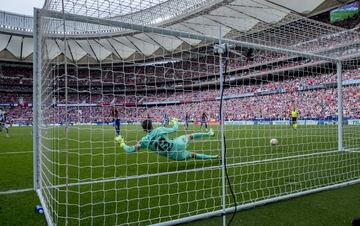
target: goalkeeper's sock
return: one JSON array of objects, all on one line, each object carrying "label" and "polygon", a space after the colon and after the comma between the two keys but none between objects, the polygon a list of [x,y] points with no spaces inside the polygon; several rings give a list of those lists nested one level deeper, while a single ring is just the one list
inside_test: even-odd
[{"label": "goalkeeper's sock", "polygon": [[126,152],[131,153],[136,151],[136,148],[133,146],[129,146],[125,144],[124,143],[123,148]]},{"label": "goalkeeper's sock", "polygon": [[294,124],[294,129],[297,129],[297,124]]},{"label": "goalkeeper's sock", "polygon": [[207,133],[194,133],[190,135],[192,136],[191,137],[194,139],[198,139],[206,137],[209,137],[209,134]]},{"label": "goalkeeper's sock", "polygon": [[208,160],[219,159],[219,156],[217,155],[211,155],[196,153],[195,156],[196,159]]},{"label": "goalkeeper's sock", "polygon": [[212,129],[210,129],[209,132],[205,133],[195,133],[191,134],[191,137],[194,139],[198,139],[206,137],[209,137],[214,135],[214,133]]}]

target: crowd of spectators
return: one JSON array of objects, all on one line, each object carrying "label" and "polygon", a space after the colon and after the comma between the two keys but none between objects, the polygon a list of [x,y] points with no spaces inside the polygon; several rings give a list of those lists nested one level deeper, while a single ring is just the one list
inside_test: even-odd
[{"label": "crowd of spectators", "polygon": [[[219,73],[220,68],[218,56],[214,55],[200,54],[200,52],[198,57],[176,62],[171,62],[159,64],[139,65],[126,65],[114,67],[93,67],[81,66],[74,68],[69,68],[67,72],[67,82],[70,87],[91,87],[91,89],[96,89],[96,87],[114,87],[123,89],[124,86],[135,85],[139,88],[149,85],[165,86],[165,84],[160,83],[169,82],[166,86],[172,86],[176,85],[173,81],[187,81],[196,80],[193,82],[201,82],[199,78],[207,79],[209,77]],[[304,64],[309,62],[309,60],[295,61],[290,60],[286,62],[287,55],[270,52],[257,51],[252,54],[250,58],[243,57],[230,53],[228,57],[228,70],[248,69],[240,75],[245,76],[251,74],[289,67]],[[0,83],[2,86],[9,85],[18,85],[24,89],[28,89],[32,82],[32,67],[18,67],[15,65],[2,65],[0,68]],[[65,72],[63,68],[54,66],[46,75],[48,81],[55,81],[51,85],[55,87],[63,87],[65,83]],[[270,62],[273,63],[280,60],[284,60],[285,62],[272,64],[269,68],[259,66],[264,65]],[[239,49],[239,53],[243,54]]]},{"label": "crowd of spectators", "polygon": [[344,46],[351,44],[360,40],[360,35],[358,32],[350,31],[345,31],[336,34],[332,34],[324,37],[320,37],[316,39],[307,42],[301,43],[299,43],[293,46],[295,48],[301,50],[306,50],[310,52],[319,52]]},{"label": "crowd of spectators", "polygon": [[[60,66],[54,66],[54,74],[51,70],[45,80],[57,91],[51,95],[43,94],[43,100],[48,108],[49,121],[63,123],[66,114],[64,104],[71,104],[67,109],[67,114],[70,121],[75,122],[111,122],[111,106],[117,106],[121,118],[126,121],[138,121],[148,117],[161,121],[165,113],[172,117],[183,118],[186,112],[197,121],[201,112],[205,112],[214,120],[218,119],[219,103],[217,99],[220,94],[219,90],[212,86],[202,90],[181,89],[182,85],[190,86],[220,80],[214,75],[219,73],[219,57],[212,53],[204,53],[198,52],[195,57],[156,64],[146,63],[133,65],[93,67],[81,66],[74,68],[70,67],[67,72],[68,76],[69,94],[68,98],[64,99],[65,70]],[[337,93],[335,88],[330,86],[326,88],[309,90],[303,88],[314,85],[337,82],[335,73],[315,72],[308,70],[312,75],[304,73],[303,77],[286,75],[275,80],[260,79],[255,82],[244,84],[239,81],[234,82],[225,90],[224,95],[225,116],[227,120],[238,120],[262,118],[287,118],[289,109],[295,107],[299,109],[302,117],[336,117],[337,111]],[[7,111],[10,119],[14,122],[30,123],[32,119],[32,67],[24,65],[20,66],[4,64],[0,66],[0,107]],[[245,76],[250,77],[259,74],[268,74],[277,70],[305,66],[319,61],[302,58],[293,58],[286,54],[244,49],[234,49],[237,54],[231,51],[228,55],[228,70],[237,70],[242,71],[227,77],[228,81],[235,81],[236,77]],[[339,46],[343,46],[353,42],[360,41],[360,34],[353,32],[345,32],[294,45],[293,48],[316,53]],[[344,113],[346,117],[360,117],[360,86],[344,86]],[[360,79],[360,69],[343,71],[343,80]],[[156,105],[149,105],[145,107],[144,102],[180,101],[180,104]],[[263,95],[240,97],[241,94],[256,93],[275,90],[282,91]],[[124,93],[126,89],[135,91],[134,94]],[[349,49],[347,53],[358,53],[353,49]],[[135,92],[142,89],[150,90],[148,92]],[[169,85],[164,81],[175,81]]]},{"label": "crowd of spectators", "polygon": [[[125,121],[138,121],[149,117],[160,122],[165,114],[183,119],[186,111],[194,120],[199,120],[200,114],[205,111],[211,119],[217,120],[219,115],[219,101],[215,99],[220,96],[219,89],[208,89],[210,90],[185,92],[168,95],[164,93],[141,95],[123,96],[114,94],[110,95],[86,94],[70,95],[66,101],[63,95],[53,96],[48,102],[46,111],[50,122],[64,123],[65,107],[60,104],[76,104],[68,107],[68,120],[75,123],[98,122],[111,122],[111,109],[114,104],[119,111],[120,118]],[[289,118],[289,109],[296,107],[300,112],[300,117],[311,118],[318,118],[337,117],[337,89],[333,88],[299,91],[299,88],[314,85],[335,82],[337,77],[333,74],[315,76],[309,76],[274,82],[265,81],[259,84],[245,85],[230,87],[225,90],[224,97],[235,97],[230,99],[225,98],[224,105],[226,120],[245,120],[267,118]],[[31,95],[14,95],[9,93],[2,95],[2,103],[17,103],[17,106],[6,107],[10,118],[15,122],[29,123],[32,117],[30,106],[24,103],[31,103]],[[360,117],[360,86],[343,86],[343,105],[345,117]],[[265,95],[256,95],[248,97],[238,97],[242,94],[263,92],[282,89],[284,92]],[[344,79],[360,79],[360,71],[354,70],[344,72]],[[180,101],[182,104],[150,105],[146,107],[141,103],[148,102],[163,102],[166,101]]]},{"label": "crowd of spectators", "polygon": [[[246,93],[257,92],[269,91],[274,90],[283,90],[287,92],[296,91],[300,89],[308,86],[329,83],[335,83],[337,78],[336,79],[336,74],[332,73],[327,74],[321,74],[314,76],[295,77],[286,79],[287,80],[279,81],[258,80],[258,84],[249,85],[239,84],[231,86],[225,89],[224,94],[226,96],[237,95]],[[210,100],[220,96],[219,90],[191,91],[187,91],[183,91],[167,95],[163,94],[146,94],[148,95],[141,100],[147,102],[172,101],[183,101],[187,102],[195,100],[201,101]],[[360,70],[348,70],[343,72],[343,80],[360,79]]]},{"label": "crowd of spectators", "polygon": [[[303,92],[293,92],[261,96],[257,96],[242,98],[230,99],[224,101],[224,110],[226,120],[242,120],[272,118],[289,118],[289,110],[295,107],[301,112],[301,117],[314,118],[336,117],[337,113],[337,89],[321,89]],[[149,115],[158,121],[161,120],[164,114],[170,115],[174,117],[183,118],[186,112],[194,119],[199,120],[200,114],[205,111],[211,118],[218,119],[219,109],[219,101],[204,101],[193,103],[186,103],[177,105],[152,107],[144,109],[144,113],[134,120],[139,120]],[[344,90],[343,101],[344,115],[347,117],[360,117],[360,91],[359,87],[346,87]]]},{"label": "crowd of spectators", "polygon": [[[79,67],[76,71],[73,67],[68,70],[69,75],[68,78],[69,94],[76,94],[77,92],[104,95],[106,92],[109,97],[114,93],[124,93],[124,90],[155,90],[160,89],[164,90],[181,87],[185,85],[188,86],[198,85],[207,82],[218,82],[219,77],[210,76],[218,71],[218,66],[215,66],[217,58],[208,56],[206,59],[215,64],[204,64],[202,57],[196,61],[173,62],[162,64],[159,66],[144,66],[139,67],[129,66],[124,67],[121,72],[119,68],[112,70],[109,68],[95,68]],[[19,67],[18,70],[13,66],[4,65],[0,67],[0,92],[23,93],[32,93],[32,88],[31,67]],[[303,60],[273,65],[267,68],[262,67],[255,69],[244,71],[235,76],[251,76],[257,73],[265,73],[284,68],[292,67],[306,63],[309,60]],[[53,73],[49,72],[47,76],[44,80],[50,82],[46,86],[51,86],[60,92],[64,93],[65,78],[63,69],[54,67],[57,72]],[[254,56],[254,61],[251,62],[238,60],[233,57],[229,64],[229,68],[240,68],[246,66],[237,63],[241,62],[255,66],[258,54]],[[268,58],[269,61],[277,55],[275,54],[264,54],[263,60]],[[234,79],[233,77],[228,79]]]},{"label": "crowd of spectators", "polygon": [[[75,68],[69,68],[67,72],[67,82],[68,86],[87,90],[92,93],[102,89],[122,91],[126,86],[138,89],[148,89],[149,87],[174,88],[183,85],[193,85],[200,84],[204,82],[218,82],[219,78],[215,76],[220,71],[218,56],[202,54],[196,58],[181,61],[150,65],[127,65],[110,68],[105,66],[101,68],[95,68],[83,66]],[[231,76],[231,79],[253,76],[264,74],[290,68],[308,66],[311,64],[320,62],[319,60],[299,59],[294,59],[287,55],[271,52],[255,51],[249,56],[244,56],[245,53],[238,50],[243,57],[229,52],[227,66],[228,71],[234,71],[243,70]],[[0,90],[4,90],[11,86],[18,85],[16,90],[27,91],[31,91],[32,77],[32,67],[0,66]],[[62,88],[65,84],[65,73],[62,67],[53,67],[53,71],[48,72],[48,81],[54,81],[50,85],[56,88]],[[302,44],[298,48],[308,48],[306,46],[312,46],[318,49],[322,42],[320,39]],[[322,47],[328,49],[334,43],[338,43],[337,38],[331,37],[324,37],[326,45]],[[351,54],[356,54],[357,51],[353,52],[354,48],[342,51]],[[358,37],[345,38],[350,42]]]}]

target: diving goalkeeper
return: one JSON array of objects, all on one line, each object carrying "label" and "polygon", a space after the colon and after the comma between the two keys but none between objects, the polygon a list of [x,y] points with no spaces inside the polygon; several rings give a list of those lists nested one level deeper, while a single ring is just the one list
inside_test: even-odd
[{"label": "diving goalkeeper", "polygon": [[146,148],[162,156],[168,157],[170,159],[179,161],[188,159],[192,158],[206,160],[213,160],[220,159],[218,155],[210,155],[192,152],[187,151],[188,142],[194,139],[199,139],[201,138],[214,136],[214,133],[212,129],[208,132],[204,133],[194,133],[189,135],[185,135],[172,139],[168,138],[167,135],[171,133],[176,132],[178,128],[178,123],[176,119],[170,120],[173,125],[173,128],[159,127],[153,130],[152,121],[148,119],[142,122],[142,127],[147,134],[146,136],[145,136],[133,146],[126,145],[124,140],[121,135],[114,138],[127,153],[131,153],[137,151],[141,149]]}]

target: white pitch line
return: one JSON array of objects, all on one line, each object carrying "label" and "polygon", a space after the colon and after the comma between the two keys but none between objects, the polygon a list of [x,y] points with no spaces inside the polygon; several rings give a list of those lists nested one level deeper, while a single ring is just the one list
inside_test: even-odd
[{"label": "white pitch line", "polygon": [[26,188],[24,189],[17,189],[4,191],[0,191],[0,195],[14,194],[19,193],[33,191],[35,190],[32,188]]},{"label": "white pitch line", "polygon": [[345,149],[345,152],[358,153],[360,153],[360,148],[351,148],[349,149]]},{"label": "white pitch line", "polygon": [[21,152],[0,152],[0,155],[4,155],[19,154],[24,154],[33,153],[33,151],[25,151]]}]

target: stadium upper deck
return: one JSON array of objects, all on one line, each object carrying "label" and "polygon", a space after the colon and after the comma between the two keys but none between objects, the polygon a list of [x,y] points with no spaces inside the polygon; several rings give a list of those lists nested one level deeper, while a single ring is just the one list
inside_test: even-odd
[{"label": "stadium upper deck", "polygon": [[[351,49],[358,48],[360,36],[357,32],[343,29],[309,19],[307,17],[330,9],[339,5],[338,1],[328,0],[304,1],[301,7],[291,1],[278,0],[273,2],[262,0],[255,1],[247,0],[240,0],[222,1],[218,0],[208,1],[201,0],[193,1],[177,1],[173,0],[163,1],[144,1],[138,5],[124,0],[122,4],[112,5],[111,1],[99,1],[99,9],[104,8],[103,13],[94,14],[92,6],[84,4],[76,4],[69,0],[65,2],[65,12],[83,15],[101,19],[111,19],[116,21],[161,27],[183,32],[214,37],[219,37],[219,27],[222,27],[222,38],[243,41],[292,50],[299,50],[323,56],[338,57],[346,57],[349,53],[349,45],[352,45]],[[68,37],[65,47],[63,39],[64,32],[61,20],[51,20],[51,25],[47,32],[51,32],[55,38],[47,41],[48,57],[55,61],[63,61],[65,48],[67,61],[79,64],[89,64],[123,62],[144,61],[150,58],[160,57],[207,45],[206,41],[201,40],[150,33],[110,26],[80,22],[67,19],[65,31]],[[32,62],[32,54],[33,36],[32,31],[33,17],[4,12],[0,12],[0,60],[9,61]],[[58,1],[49,0],[44,4],[44,9],[60,11],[61,7]],[[106,14],[108,7],[112,8],[112,15]],[[330,49],[328,42],[332,43]],[[339,38],[343,42],[338,42]]]}]

